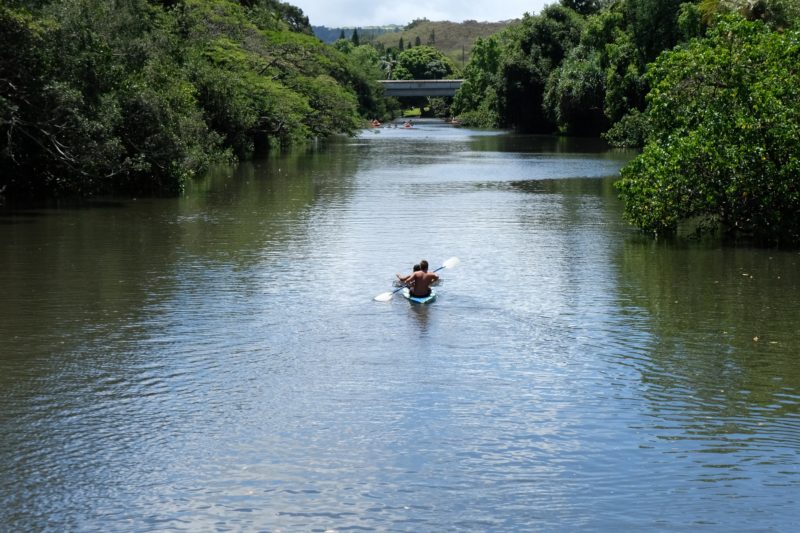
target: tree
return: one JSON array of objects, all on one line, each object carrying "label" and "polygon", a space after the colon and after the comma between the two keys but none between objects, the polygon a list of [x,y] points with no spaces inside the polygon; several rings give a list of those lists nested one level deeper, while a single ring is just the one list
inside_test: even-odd
[{"label": "tree", "polygon": [[351,37],[351,40],[354,46],[358,47],[360,45],[358,32],[356,27],[355,28]]},{"label": "tree", "polygon": [[591,14],[597,12],[602,7],[603,1],[601,0],[560,0],[560,4],[563,6],[573,10],[583,15]]},{"label": "tree", "polygon": [[605,75],[600,64],[599,54],[579,46],[571,51],[569,55],[561,65],[551,73],[547,83],[544,99],[544,106],[562,133],[573,135],[598,135],[608,127],[608,122],[603,111],[605,92],[604,82]]},{"label": "tree", "polygon": [[421,44],[421,40],[419,36],[417,35],[415,39],[415,46],[420,46]]},{"label": "tree", "polygon": [[748,235],[773,242],[800,242],[800,153],[798,145],[800,135],[800,72],[796,67],[800,62],[800,31],[771,32],[765,24],[730,16],[711,29],[706,39],[692,41],[687,47],[662,54],[647,75],[652,87],[647,114],[652,129],[643,153],[624,169],[617,186],[625,203],[625,217],[642,229],[657,235],[673,233],[682,221],[694,220],[700,230],[718,227],[733,235]]},{"label": "tree", "polygon": [[405,51],[404,50],[404,42],[402,37],[400,37],[399,41],[398,50],[401,52]]},{"label": "tree", "polygon": [[605,85],[606,93],[604,107],[604,111],[608,119],[612,122],[617,122],[632,110],[643,110],[645,106],[645,97],[648,85],[644,73],[645,67],[643,63],[640,51],[636,48],[630,33],[616,30],[614,40],[605,45]]},{"label": "tree", "polygon": [[680,36],[678,21],[680,6],[685,0],[625,0],[625,13],[632,31],[637,48],[643,52],[646,61],[652,61],[662,51],[671,48],[678,43]]},{"label": "tree", "polygon": [[411,48],[401,53],[398,57],[398,63],[393,74],[395,79],[441,79],[446,77],[453,73],[455,69],[453,62],[441,52],[434,48],[425,45]]},{"label": "tree", "polygon": [[504,34],[504,44],[498,79],[498,114],[500,125],[514,128],[521,131],[550,133],[554,128],[554,124],[543,108],[543,101],[546,84],[551,72],[560,65],[566,55],[580,40],[583,19],[574,11],[559,5],[549,5],[537,16],[526,15],[519,24],[510,27]]},{"label": "tree", "polygon": [[345,40],[346,38],[345,32],[343,28],[340,33],[339,40]]},{"label": "tree", "polygon": [[463,75],[464,81],[453,99],[452,112],[460,117],[463,123],[482,127],[496,127],[498,123],[496,92],[501,51],[497,36],[492,36],[486,39],[478,38],[474,46],[469,63],[465,67]]},{"label": "tree", "polygon": [[330,48],[310,34],[302,11],[277,0],[197,0],[177,3],[134,0],[113,3],[100,0],[60,1],[37,0],[0,3],[0,190],[9,198],[126,193],[177,194],[187,179],[203,171],[213,160],[247,157],[260,147],[282,146],[335,133],[351,133],[359,127],[360,116],[379,116],[387,109],[376,82],[378,58],[359,56],[360,48],[345,40]]}]

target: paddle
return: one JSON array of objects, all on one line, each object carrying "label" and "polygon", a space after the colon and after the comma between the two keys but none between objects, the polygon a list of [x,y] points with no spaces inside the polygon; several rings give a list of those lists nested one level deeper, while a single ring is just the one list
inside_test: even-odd
[{"label": "paddle", "polygon": [[[383,302],[387,302],[391,300],[394,294],[406,287],[402,286],[390,292],[381,293],[373,299],[376,301]],[[445,269],[450,269],[455,267],[460,264],[460,259],[456,257],[453,257],[443,262],[442,266],[438,268],[433,271],[434,273],[440,270]]]}]

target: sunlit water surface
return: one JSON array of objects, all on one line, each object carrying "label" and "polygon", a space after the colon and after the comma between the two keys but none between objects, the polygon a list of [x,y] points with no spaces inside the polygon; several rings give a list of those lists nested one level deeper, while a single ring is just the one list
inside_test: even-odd
[{"label": "sunlit water surface", "polygon": [[[0,212],[0,529],[7,531],[292,531],[755,530],[794,531],[800,520],[800,341],[799,254],[691,241],[652,242],[625,225],[612,181],[632,154],[612,151],[597,142],[481,133],[424,121],[412,129],[377,129],[311,151],[215,172],[178,199],[144,199]],[[371,298],[392,288],[393,277],[424,257],[435,267],[451,256],[462,259],[458,268],[443,271],[436,303],[419,308],[398,296],[383,304]]]}]

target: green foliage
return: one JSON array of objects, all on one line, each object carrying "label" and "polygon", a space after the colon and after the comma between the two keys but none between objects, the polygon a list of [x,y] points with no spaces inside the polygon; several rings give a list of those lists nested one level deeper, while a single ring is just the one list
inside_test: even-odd
[{"label": "green foliage", "polygon": [[391,117],[394,113],[396,106],[383,96],[383,90],[376,81],[387,77],[385,69],[391,70],[395,64],[388,65],[378,54],[375,48],[369,45],[362,45],[354,48],[349,41],[338,41],[334,44],[338,48],[339,43],[346,44],[343,50],[347,56],[348,61],[347,76],[342,80],[345,84],[353,88],[358,98],[358,112],[361,117],[379,118],[383,120]]},{"label": "green foliage", "polygon": [[504,43],[501,63],[499,67],[498,92],[498,114],[501,125],[511,127],[521,131],[538,132],[550,132],[556,127],[543,107],[544,94],[547,81],[552,71],[558,67],[569,52],[579,42],[583,20],[576,12],[558,5],[551,5],[543,10],[540,15],[534,17],[526,15],[520,23],[509,28],[503,37]]},{"label": "green foliage", "polygon": [[680,12],[680,5],[685,0],[625,0],[625,13],[636,45],[647,61],[651,61],[663,50],[671,48],[679,42],[680,32],[678,24],[678,16]]},{"label": "green foliage", "polygon": [[636,47],[631,34],[617,29],[614,34],[614,40],[605,45],[606,81],[605,85],[606,89],[604,108],[605,114],[612,123],[618,121],[631,110],[635,109],[642,110],[645,106],[645,98],[648,88],[647,81],[644,73],[645,69],[640,50]]},{"label": "green foliage", "polygon": [[461,112],[457,115],[461,125],[478,128],[498,128],[498,117],[495,109],[497,103],[488,98],[481,102],[479,108]]},{"label": "green foliage", "polygon": [[703,21],[703,16],[701,11],[697,4],[693,3],[684,3],[680,5],[680,9],[677,21],[680,36],[682,41],[687,41],[693,38],[704,36],[705,28]]},{"label": "green foliage", "polygon": [[456,69],[452,61],[435,48],[428,46],[418,46],[406,50],[399,55],[397,61],[398,62],[393,74],[394,79],[443,79],[452,75]]},{"label": "green foliage", "polygon": [[460,117],[465,125],[473,125],[481,127],[496,127],[498,123],[496,91],[495,89],[498,84],[501,47],[496,36],[484,39],[480,38],[476,41],[471,59],[465,68],[463,74],[463,83],[453,99],[452,112]]},{"label": "green foliage", "polygon": [[448,104],[448,99],[439,97],[429,97],[429,104],[430,114],[435,117],[441,118],[445,118],[450,116],[450,107]]},{"label": "green foliage", "polygon": [[159,38],[165,24],[158,11],[144,2],[131,2],[112,13],[110,6],[98,1],[67,1],[45,6],[39,15],[24,11],[13,12],[0,6],[0,25],[15,38],[4,50],[10,53],[0,63],[0,78],[8,81],[2,99],[9,109],[0,125],[0,135],[8,141],[0,158],[0,188],[6,188],[10,197],[71,194],[89,195],[116,189],[137,192],[176,192],[186,177],[205,167],[219,140],[206,127],[196,107],[192,87],[170,73],[180,69],[171,56],[174,49],[169,39]]},{"label": "green foliage", "polygon": [[652,130],[643,154],[624,169],[618,187],[625,204],[625,216],[641,229],[658,234],[672,233],[682,221],[695,220],[701,228],[720,227],[727,232],[775,242],[800,242],[800,152],[797,147],[800,134],[800,75],[796,67],[800,62],[800,34],[797,30],[780,33],[770,31],[766,25],[734,17],[721,20],[710,32],[707,39],[693,41],[686,47],[663,54],[648,73],[652,87],[648,117]]},{"label": "green foliage", "polygon": [[75,0],[44,1],[0,4],[0,168],[0,189],[7,197],[81,195],[117,192],[172,194],[180,191],[186,179],[204,170],[213,161],[234,154],[244,158],[257,151],[341,132],[354,132],[362,116],[383,116],[387,110],[376,81],[379,61],[374,53],[367,58],[359,46],[340,52],[314,39],[302,10],[277,0],[185,0],[178,2]]},{"label": "green foliage", "polygon": [[613,125],[609,130],[602,134],[602,137],[613,146],[623,148],[643,147],[649,135],[650,128],[645,114],[634,108]]},{"label": "green foliage", "polygon": [[597,12],[602,7],[603,1],[601,0],[559,0],[561,5],[583,15],[591,14]]},{"label": "green foliage", "polygon": [[559,67],[552,71],[547,82],[543,104],[562,133],[573,135],[588,135],[595,136],[604,131],[608,126],[606,118],[603,112],[605,75],[601,67],[599,54],[579,46],[572,50],[567,58]]}]

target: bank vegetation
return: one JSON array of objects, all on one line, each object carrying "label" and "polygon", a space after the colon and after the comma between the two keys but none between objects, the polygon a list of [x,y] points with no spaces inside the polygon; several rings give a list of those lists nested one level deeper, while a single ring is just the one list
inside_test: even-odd
[{"label": "bank vegetation", "polygon": [[523,132],[594,136],[601,135],[615,146],[643,147],[643,153],[624,169],[618,187],[625,204],[625,217],[642,230],[658,236],[674,234],[681,226],[701,232],[711,231],[773,243],[800,243],[800,81],[797,68],[800,63],[800,2],[792,0],[562,0],[488,38],[478,40],[463,72],[464,82],[450,110],[466,125],[507,128]]},{"label": "bank vegetation", "polygon": [[390,115],[377,83],[379,74],[312,36],[308,20],[298,8],[275,0],[126,0],[8,0],[0,4],[0,195],[12,199],[109,194],[176,194],[188,178],[204,171],[214,161],[235,159],[313,139],[357,130],[365,117]]}]

